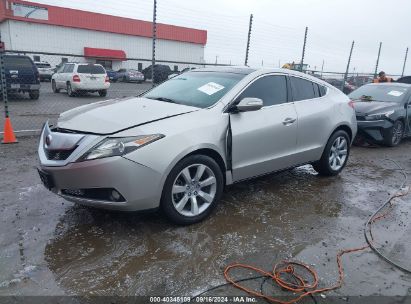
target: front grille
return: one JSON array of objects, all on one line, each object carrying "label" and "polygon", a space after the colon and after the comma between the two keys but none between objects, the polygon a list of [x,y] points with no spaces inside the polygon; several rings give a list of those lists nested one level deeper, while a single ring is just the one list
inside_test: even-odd
[{"label": "front grille", "polygon": [[366,121],[365,116],[361,116],[357,115],[356,117],[357,121],[365,121],[365,119]]},{"label": "front grille", "polygon": [[73,152],[76,148],[76,146],[74,149],[68,150],[49,150],[45,149],[45,153],[48,160],[66,160]]}]

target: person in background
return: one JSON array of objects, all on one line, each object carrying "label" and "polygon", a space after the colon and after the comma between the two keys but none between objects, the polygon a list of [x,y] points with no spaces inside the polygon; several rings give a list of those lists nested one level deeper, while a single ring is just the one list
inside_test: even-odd
[{"label": "person in background", "polygon": [[373,82],[374,83],[378,83],[391,82],[393,81],[392,78],[386,76],[385,72],[384,71],[380,71],[378,75],[378,78],[374,79]]}]

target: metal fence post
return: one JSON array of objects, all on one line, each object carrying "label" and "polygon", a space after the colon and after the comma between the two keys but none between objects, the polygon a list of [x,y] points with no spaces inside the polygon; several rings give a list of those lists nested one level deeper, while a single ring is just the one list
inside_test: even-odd
[{"label": "metal fence post", "polygon": [[153,30],[152,37],[152,64],[151,68],[152,84],[153,88],[155,86],[154,77],[155,54],[156,42],[156,37],[157,26],[156,22],[157,6],[157,0],[154,0],[153,14],[153,18],[152,29]]},{"label": "metal fence post", "polygon": [[377,76],[377,73],[379,62],[381,50],[382,45],[382,41],[381,43],[380,41],[378,54],[377,58],[375,70],[374,74],[374,78],[378,77]]},{"label": "metal fence post", "polygon": [[0,71],[1,89],[2,99],[4,102],[4,104],[5,118],[9,118],[8,101],[7,88],[5,72],[4,61],[4,56],[5,48],[4,43],[1,39],[1,32],[0,35]]},{"label": "metal fence post", "polygon": [[305,53],[306,43],[307,39],[308,27],[306,27],[305,30],[304,41],[302,53],[301,63],[300,68],[300,72],[304,71],[303,70],[304,59]]},{"label": "metal fence post", "polygon": [[346,81],[348,76],[349,68],[351,60],[354,44],[356,42],[352,41],[352,43],[349,56],[347,64],[346,72],[345,72],[341,91],[343,91],[345,84]]},{"label": "metal fence post", "polygon": [[406,49],[404,61],[402,70],[401,77],[405,76],[404,75],[405,68],[407,60],[408,52],[408,46]]},{"label": "metal fence post", "polygon": [[247,66],[248,62],[249,51],[250,43],[251,33],[252,29],[253,15],[252,13],[250,16],[249,27],[247,43],[246,50],[245,62],[245,66]]},{"label": "metal fence post", "polygon": [[324,63],[325,63],[324,60],[323,58],[321,70],[321,74],[320,76],[322,79],[323,75]]}]

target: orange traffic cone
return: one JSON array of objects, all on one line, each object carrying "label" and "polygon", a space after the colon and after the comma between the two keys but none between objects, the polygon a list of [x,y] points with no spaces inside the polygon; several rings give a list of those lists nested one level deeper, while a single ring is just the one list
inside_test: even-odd
[{"label": "orange traffic cone", "polygon": [[2,141],[2,145],[3,144],[17,143],[17,142],[12,126],[11,122],[9,117],[6,117],[4,127],[4,136]]}]

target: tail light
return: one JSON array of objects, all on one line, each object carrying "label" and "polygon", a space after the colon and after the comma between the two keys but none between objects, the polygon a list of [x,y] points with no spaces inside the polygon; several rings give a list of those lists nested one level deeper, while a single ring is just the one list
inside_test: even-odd
[{"label": "tail light", "polygon": [[81,80],[79,76],[80,75],[74,75],[73,78],[73,82],[81,82]]},{"label": "tail light", "polygon": [[107,75],[105,78],[105,82],[109,82],[109,77]]},{"label": "tail light", "polygon": [[352,100],[351,99],[348,103],[349,106],[353,109],[354,109],[354,101]]}]

